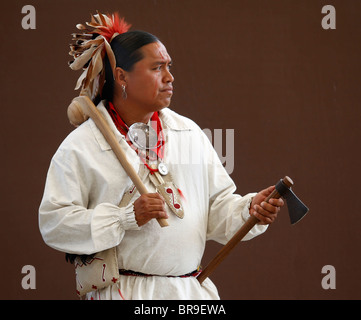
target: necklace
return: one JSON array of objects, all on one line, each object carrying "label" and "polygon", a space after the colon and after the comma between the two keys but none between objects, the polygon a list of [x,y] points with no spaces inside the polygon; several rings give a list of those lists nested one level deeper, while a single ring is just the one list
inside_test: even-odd
[{"label": "necklace", "polygon": [[143,150],[147,150],[157,148],[159,147],[161,142],[159,141],[158,136],[155,130],[149,125],[142,123],[138,123],[138,122],[131,125],[128,130],[127,137],[133,144],[133,145],[139,149]]},{"label": "necklace", "polygon": [[[161,123],[158,112],[154,112],[150,120],[150,124],[148,124],[137,122],[128,127],[116,111],[114,106],[110,101],[106,106],[111,117],[118,130],[126,137],[126,141],[139,156],[144,164],[149,170],[151,173],[158,172],[162,175],[168,175],[168,167],[163,163],[165,141]],[[158,164],[155,168],[151,166],[146,162],[159,160]]]}]

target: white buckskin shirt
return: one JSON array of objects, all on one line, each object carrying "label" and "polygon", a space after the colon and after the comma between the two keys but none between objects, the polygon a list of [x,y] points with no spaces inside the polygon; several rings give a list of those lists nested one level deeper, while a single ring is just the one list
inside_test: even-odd
[{"label": "white buckskin shirt", "polygon": [[[125,192],[131,188],[132,184],[110,147],[93,121],[89,119],[69,134],[52,158],[48,173],[43,197],[39,210],[39,224],[41,233],[46,244],[59,251],[76,254],[92,254],[116,246],[119,268],[158,276],[146,277],[121,275],[118,283],[100,290],[93,291],[87,295],[87,299],[155,299],[159,300],[172,299],[219,299],[217,289],[209,278],[200,285],[196,278],[164,277],[184,275],[195,270],[200,264],[207,240],[214,240],[224,245],[249,217],[249,207],[254,193],[241,196],[234,193],[236,188],[234,183],[225,170],[208,138],[194,122],[167,108],[159,112],[166,139],[164,161],[177,187],[181,189],[185,199],[182,204],[186,215],[181,220],[168,209],[168,227],[161,228],[155,219],[138,228],[133,210],[133,203],[139,194],[125,207],[118,206]],[[148,176],[149,172],[116,128],[102,102],[97,106],[116,136],[129,161],[140,175],[149,192],[156,192]],[[264,232],[268,226],[256,225],[244,239],[248,240]]]}]

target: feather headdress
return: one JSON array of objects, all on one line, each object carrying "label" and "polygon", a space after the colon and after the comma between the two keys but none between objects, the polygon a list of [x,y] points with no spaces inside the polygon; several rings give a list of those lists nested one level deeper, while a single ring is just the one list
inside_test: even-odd
[{"label": "feather headdress", "polygon": [[110,15],[105,15],[98,12],[96,15],[91,15],[91,22],[86,22],[86,25],[93,29],[88,29],[84,24],[77,24],[76,27],[82,33],[72,33],[75,43],[71,44],[69,54],[75,58],[69,63],[71,70],[84,70],[79,78],[76,85],[75,90],[81,89],[80,95],[86,95],[92,100],[101,92],[104,85],[105,76],[104,59],[107,54],[113,73],[116,67],[116,62],[115,57],[110,45],[111,40],[117,35],[128,31],[131,25],[126,23],[124,19],[119,17],[117,13]]}]

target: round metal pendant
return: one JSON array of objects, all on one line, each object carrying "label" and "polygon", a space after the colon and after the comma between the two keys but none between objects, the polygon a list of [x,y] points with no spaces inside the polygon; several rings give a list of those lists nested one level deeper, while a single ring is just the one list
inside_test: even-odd
[{"label": "round metal pendant", "polygon": [[168,174],[168,170],[167,166],[163,163],[162,162],[158,164],[158,172],[162,175],[164,176]]},{"label": "round metal pendant", "polygon": [[158,139],[156,131],[150,126],[146,124],[142,123],[135,123],[129,127],[129,130],[127,136],[134,146],[138,148],[143,150],[146,149],[152,149],[158,147]]}]

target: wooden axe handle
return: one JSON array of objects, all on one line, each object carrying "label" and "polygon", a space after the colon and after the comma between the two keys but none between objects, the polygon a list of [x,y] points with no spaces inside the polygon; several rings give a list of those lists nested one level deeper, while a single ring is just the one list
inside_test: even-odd
[{"label": "wooden axe handle", "polygon": [[[99,111],[91,100],[86,96],[85,95],[74,98],[71,104],[68,109],[68,117],[71,112],[73,116],[86,119],[86,117],[90,117],[94,121],[96,125],[103,135],[110,146],[126,172],[138,190],[140,194],[144,194],[148,193],[147,189],[139,177],[137,173],[127,160],[126,155],[120,146],[114,134],[109,127],[107,123]],[[161,227],[164,227],[169,225],[166,219],[156,219]]]},{"label": "wooden axe handle", "polygon": [[[259,221],[258,219],[251,215],[247,220],[237,232],[227,243],[217,254],[210,262],[201,273],[197,278],[200,284],[207,278],[228,255],[232,250],[248,233]],[[275,188],[274,190],[265,200],[267,203],[272,197],[277,199],[281,196]],[[293,184],[292,180],[286,176],[282,181],[288,186],[286,187],[291,187]]]}]

